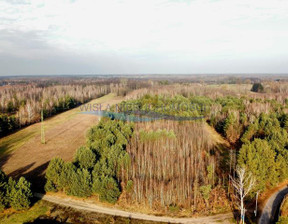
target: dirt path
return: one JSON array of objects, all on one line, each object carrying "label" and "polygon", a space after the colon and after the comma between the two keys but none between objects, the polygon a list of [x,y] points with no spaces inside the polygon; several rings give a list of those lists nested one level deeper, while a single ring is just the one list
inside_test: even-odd
[{"label": "dirt path", "polygon": [[267,224],[274,223],[275,217],[279,216],[278,215],[279,208],[286,194],[287,196],[288,192],[288,187],[286,186],[280,189],[271,196],[266,203],[262,212],[259,220],[259,224]]},{"label": "dirt path", "polygon": [[221,223],[228,224],[233,222],[230,221],[233,217],[232,213],[227,213],[213,216],[194,218],[176,218],[161,216],[147,215],[145,214],[128,212],[114,208],[110,208],[99,206],[91,202],[87,201],[82,201],[69,198],[63,198],[55,196],[36,193],[35,196],[43,200],[67,207],[71,207],[75,209],[101,213],[114,216],[118,216],[135,219],[151,221],[157,222],[178,223],[187,223],[195,224],[193,223],[210,224],[217,224]]},{"label": "dirt path", "polygon": [[[86,138],[86,133],[88,129],[99,121],[99,117],[91,114],[81,114],[81,106],[62,113],[44,121],[46,144],[41,144],[40,135],[40,131],[41,127],[40,123],[34,124],[8,136],[0,139],[0,144],[1,160],[0,164],[2,170],[9,175],[14,176],[23,175],[27,177],[32,177],[36,179],[41,175],[46,168],[50,160],[55,157],[60,157],[66,161],[72,160],[76,149],[85,144]],[[104,109],[107,104],[111,105],[122,101],[122,98],[110,94],[92,101],[87,104],[101,103]]]}]

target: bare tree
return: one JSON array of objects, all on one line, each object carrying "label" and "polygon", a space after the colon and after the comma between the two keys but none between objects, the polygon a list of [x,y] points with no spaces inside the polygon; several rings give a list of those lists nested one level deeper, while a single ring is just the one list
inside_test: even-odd
[{"label": "bare tree", "polygon": [[247,172],[246,167],[243,167],[237,166],[236,169],[237,178],[234,178],[230,176],[233,185],[236,191],[237,195],[238,198],[240,202],[238,205],[239,208],[241,213],[241,222],[244,224],[245,222],[245,211],[246,211],[244,203],[245,198],[253,188],[255,184],[256,181],[252,174]]},{"label": "bare tree", "polygon": [[30,124],[31,123],[34,116],[34,113],[32,105],[29,103],[27,103],[26,106],[28,117],[28,123]]}]

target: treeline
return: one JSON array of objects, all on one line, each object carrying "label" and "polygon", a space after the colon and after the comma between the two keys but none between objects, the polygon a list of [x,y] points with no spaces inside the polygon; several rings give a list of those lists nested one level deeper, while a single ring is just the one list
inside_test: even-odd
[{"label": "treeline", "polygon": [[65,162],[59,158],[55,158],[50,162],[46,172],[46,176],[47,182],[45,186],[45,191],[63,191],[69,195],[72,195],[80,197],[87,197],[93,194],[99,195],[100,200],[107,201],[114,204],[118,199],[122,191],[121,182],[121,174],[127,167],[129,163],[129,157],[126,151],[126,147],[133,132],[133,126],[122,122],[116,122],[109,119],[107,120],[103,120],[89,131],[87,145],[78,149],[73,162]]},{"label": "treeline", "polygon": [[75,78],[68,81],[65,79],[39,80],[32,80],[32,84],[17,82],[8,86],[0,87],[0,136],[3,136],[17,129],[40,121],[41,110],[43,110],[44,118],[46,118],[64,111],[71,109],[92,99],[94,99],[109,93],[114,93],[117,95],[125,96],[129,92],[135,89],[149,86],[149,82],[124,79],[117,79],[108,83],[109,80],[86,79]]},{"label": "treeline", "polygon": [[76,106],[94,98],[104,95],[110,92],[110,86],[63,86],[43,87],[38,87],[31,85],[23,86],[5,88],[0,91],[0,136],[3,136],[16,129],[40,121],[40,114],[43,109],[44,117],[48,117],[53,115],[75,107]]},{"label": "treeline", "polygon": [[[256,87],[258,83],[260,88],[258,93],[258,87],[256,92],[257,93],[253,92],[253,85],[249,83],[245,84],[216,84],[210,85],[203,82],[191,83],[184,83],[180,84],[174,83],[166,85],[158,85],[154,83],[151,87],[142,89],[135,91],[131,94],[126,97],[127,100],[138,99],[148,94],[161,96],[172,97],[179,95],[186,97],[204,96],[209,98],[213,100],[219,98],[229,96],[235,97],[239,98],[244,97],[255,100],[259,99],[264,100],[274,100],[281,104],[287,103],[288,93],[288,81],[270,82],[267,81],[259,83],[259,81],[255,81]],[[263,88],[262,90],[261,85]]]},{"label": "treeline", "polygon": [[21,178],[17,181],[13,180],[10,176],[9,179],[1,169],[0,172],[0,212],[1,212],[6,208],[12,207],[13,209],[18,210],[28,209],[30,207],[32,195],[31,188],[30,190],[31,184],[23,177],[19,177]]}]

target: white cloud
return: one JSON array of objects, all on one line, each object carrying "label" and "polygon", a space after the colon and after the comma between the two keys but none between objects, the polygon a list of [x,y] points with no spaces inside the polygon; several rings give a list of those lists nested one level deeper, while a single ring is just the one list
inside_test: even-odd
[{"label": "white cloud", "polygon": [[[189,0],[185,1],[143,0],[80,0],[76,1],[60,0],[37,0],[25,1],[17,1],[19,2],[0,1],[0,36],[2,31],[12,30],[26,33],[33,32],[35,38],[45,43],[55,50],[63,51],[78,55],[87,55],[100,57],[100,54],[114,56],[123,63],[119,68],[119,73],[124,72],[123,67],[129,66],[138,72],[159,72],[176,73],[180,71],[186,73],[203,72],[209,71],[201,68],[206,64],[215,67],[215,72],[226,71],[226,60],[235,61],[231,65],[231,71],[240,72],[239,65],[250,64],[248,72],[264,72],[268,70],[267,64],[261,68],[261,63],[270,59],[273,63],[270,68],[276,69],[277,60],[282,61],[288,59],[288,47],[286,43],[288,38],[288,1],[282,0]],[[12,50],[17,52],[17,43],[2,39],[2,52]],[[31,46],[25,49],[35,55],[41,54],[41,50],[31,52]],[[286,72],[288,67],[282,67],[274,72]],[[162,69],[165,64],[170,63],[169,70]],[[250,65],[251,60],[256,63],[254,67]],[[42,55],[47,53],[47,49],[42,51]],[[98,72],[96,66],[93,72]],[[126,67],[125,72],[130,72]],[[107,73],[111,72],[108,67]],[[182,68],[188,69],[186,72]]]}]

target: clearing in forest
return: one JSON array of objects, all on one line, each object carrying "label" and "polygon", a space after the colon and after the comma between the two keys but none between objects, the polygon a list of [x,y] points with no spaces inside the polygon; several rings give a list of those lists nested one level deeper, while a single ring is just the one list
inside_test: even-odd
[{"label": "clearing in forest", "polygon": [[[67,161],[72,160],[74,154],[77,148],[85,144],[86,134],[87,130],[98,122],[99,116],[78,113],[82,110],[78,107],[44,120],[46,144],[41,144],[41,124],[37,123],[29,126],[10,135],[0,139],[0,165],[2,170],[9,175],[16,176],[24,174],[26,176],[36,178],[45,170],[50,160],[55,157],[60,157]],[[121,102],[123,99],[112,94],[107,95],[89,102],[91,104],[101,103],[104,108],[106,104],[112,105]]]}]

